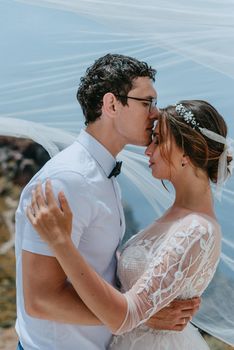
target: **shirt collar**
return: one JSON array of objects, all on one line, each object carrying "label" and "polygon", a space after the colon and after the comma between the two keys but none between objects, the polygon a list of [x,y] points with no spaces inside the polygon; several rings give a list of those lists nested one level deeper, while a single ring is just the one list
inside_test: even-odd
[{"label": "shirt collar", "polygon": [[78,142],[86,148],[86,149],[90,154],[97,162],[101,167],[105,173],[107,177],[108,177],[116,163],[116,160],[108,150],[99,142],[92,136],[84,130],[81,130],[81,131],[77,139]]}]

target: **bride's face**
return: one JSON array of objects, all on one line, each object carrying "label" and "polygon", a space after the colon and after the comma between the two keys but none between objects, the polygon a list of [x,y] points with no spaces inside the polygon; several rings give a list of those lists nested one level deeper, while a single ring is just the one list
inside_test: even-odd
[{"label": "bride's face", "polygon": [[[145,153],[149,158],[149,166],[151,170],[154,177],[158,179],[165,179],[173,181],[173,179],[183,175],[183,169],[182,165],[185,161],[185,158],[181,149],[179,149],[174,140],[173,137],[169,137],[168,132],[164,135],[168,135],[163,142],[160,138],[158,124],[154,130],[151,144],[146,149]],[[170,157],[165,156],[164,152],[169,156]]]}]

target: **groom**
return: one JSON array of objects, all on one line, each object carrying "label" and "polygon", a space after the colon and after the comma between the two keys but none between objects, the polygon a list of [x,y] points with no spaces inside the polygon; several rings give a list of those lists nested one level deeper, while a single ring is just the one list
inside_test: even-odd
[{"label": "groom", "polygon": [[[102,350],[107,349],[111,337],[110,333],[82,302],[67,279],[62,269],[50,250],[33,229],[25,215],[25,209],[31,198],[31,192],[39,180],[44,183],[48,177],[52,180],[54,190],[56,194],[62,189],[68,199],[73,213],[72,237],[77,248],[93,267],[109,282],[115,285],[116,260],[115,252],[125,232],[125,223],[119,187],[115,177],[119,172],[120,164],[116,164],[116,157],[126,144],[146,146],[150,143],[154,121],[157,117],[156,101],[157,97],[153,84],[156,72],[144,62],[126,56],[109,54],[100,58],[88,69],[79,86],[77,97],[82,108],[85,119],[86,129],[82,131],[75,142],[48,162],[34,177],[23,191],[16,214],[17,315],[16,329],[20,340],[19,349],[31,350],[35,349],[46,350],[78,349],[85,350]],[[176,301],[149,320],[147,325],[157,329],[181,330],[198,308],[199,301],[195,299],[188,301]]]}]

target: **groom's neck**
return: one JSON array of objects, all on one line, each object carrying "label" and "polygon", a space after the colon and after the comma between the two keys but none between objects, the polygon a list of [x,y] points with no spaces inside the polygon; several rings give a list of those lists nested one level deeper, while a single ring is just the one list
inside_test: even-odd
[{"label": "groom's neck", "polygon": [[122,150],[125,145],[125,143],[120,136],[113,128],[108,125],[103,124],[97,122],[99,121],[95,121],[87,126],[86,131],[88,133],[104,146],[114,157],[116,157],[118,153]]}]

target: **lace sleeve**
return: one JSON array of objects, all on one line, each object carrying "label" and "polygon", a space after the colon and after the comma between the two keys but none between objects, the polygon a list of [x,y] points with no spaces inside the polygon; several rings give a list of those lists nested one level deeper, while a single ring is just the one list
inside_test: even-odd
[{"label": "lace sleeve", "polygon": [[[204,283],[201,282],[201,293],[205,288],[212,277],[210,271],[210,267],[216,265],[219,255],[219,251],[215,242],[215,237],[213,227],[210,223],[205,220],[198,220],[195,215],[178,224],[173,226],[168,233],[167,238],[155,253],[147,269],[129,291],[124,294],[127,300],[128,306],[128,310],[124,321],[115,334],[120,334],[129,331],[143,323],[153,315],[168,304],[174,299],[182,294],[187,284],[193,283],[194,278],[203,276]],[[209,270],[209,274],[204,279],[206,269]],[[208,261],[213,262],[209,265]]]}]

